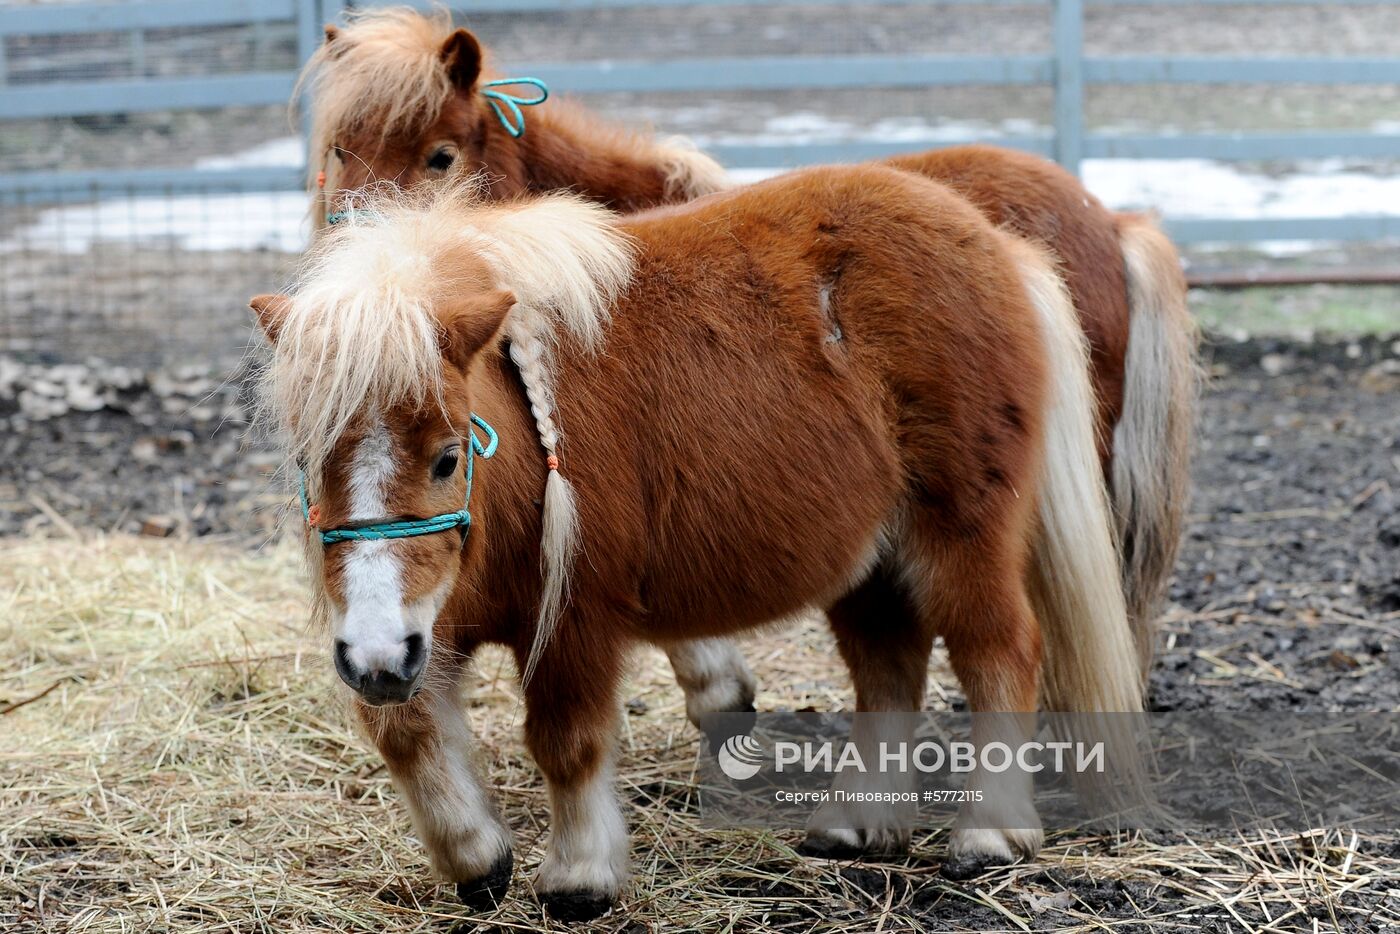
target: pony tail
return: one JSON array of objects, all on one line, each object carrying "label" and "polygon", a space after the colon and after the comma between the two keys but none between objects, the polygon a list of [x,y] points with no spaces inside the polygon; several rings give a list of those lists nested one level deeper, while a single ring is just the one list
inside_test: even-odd
[{"label": "pony tail", "polygon": [[529,683],[542,653],[557,627],[567,592],[572,562],[577,551],[579,527],[575,491],[559,469],[558,449],[560,436],[555,420],[550,366],[551,346],[541,335],[544,323],[538,311],[517,307],[518,317],[508,325],[507,332],[510,342],[510,357],[518,369],[536,425],[539,441],[545,452],[548,471],[542,509],[541,556],[543,579],[536,629],[527,661],[521,673],[522,684]]},{"label": "pony tail", "polygon": [[688,138],[680,136],[670,136],[658,141],[656,145],[656,153],[664,178],[664,192],[667,198],[689,200],[733,187],[732,183],[721,165],[711,157],[702,151]]}]

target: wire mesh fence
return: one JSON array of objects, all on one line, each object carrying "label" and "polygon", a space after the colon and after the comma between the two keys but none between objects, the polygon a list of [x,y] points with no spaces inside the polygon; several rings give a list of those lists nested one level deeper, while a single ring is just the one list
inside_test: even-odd
[{"label": "wire mesh fence", "polygon": [[[0,351],[40,362],[96,357],[146,366],[179,359],[231,362],[243,352],[250,336],[244,305],[249,295],[285,281],[291,261],[300,249],[305,199],[293,192],[270,192],[222,182],[121,187],[99,182],[104,171],[217,168],[220,159],[290,131],[284,107],[103,113],[0,121],[0,169],[11,181],[0,190]],[[74,32],[63,22],[61,32],[0,35],[0,88],[13,94],[145,79],[179,79],[295,70],[299,62],[296,22],[289,18],[228,25],[152,27]],[[53,10],[62,4],[0,4],[0,11]],[[90,173],[95,181],[88,187],[55,177],[61,173]]]},{"label": "wire mesh fence", "polygon": [[39,359],[96,356],[147,365],[173,358],[235,358],[248,343],[246,298],[284,283],[300,246],[306,199],[298,194],[217,189],[204,191],[94,193],[91,202],[55,203],[58,193],[39,190],[0,196],[0,345],[12,353]]}]

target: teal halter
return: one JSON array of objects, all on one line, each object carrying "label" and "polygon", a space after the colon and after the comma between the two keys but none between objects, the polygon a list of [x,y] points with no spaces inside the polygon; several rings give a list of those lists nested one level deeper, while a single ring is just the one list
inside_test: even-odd
[{"label": "teal halter", "polygon": [[[341,223],[352,217],[357,213],[352,209],[328,213],[326,216],[326,223],[331,226]],[[361,215],[369,213],[361,211]]]},{"label": "teal halter", "polygon": [[[525,119],[520,107],[525,106],[533,106],[543,103],[548,99],[549,93],[547,86],[542,80],[531,77],[502,79],[485,82],[481,86],[483,95],[508,133],[514,138],[519,138],[525,131]],[[539,95],[533,98],[525,98],[506,92],[493,90],[498,87],[514,86],[512,85],[528,85],[538,89]]]},{"label": "teal halter", "polygon": [[[431,534],[461,527],[464,543],[471,524],[471,516],[468,509],[472,492],[474,455],[487,459],[493,457],[498,445],[498,436],[490,425],[473,413],[470,421],[485,432],[489,440],[484,446],[470,427],[468,431],[466,478],[466,491],[462,510],[422,519],[404,520],[320,531],[321,540],[326,546],[345,541],[370,541],[399,539]],[[301,471],[299,487],[300,502],[307,524],[311,526],[311,509],[307,494],[305,473]]]}]

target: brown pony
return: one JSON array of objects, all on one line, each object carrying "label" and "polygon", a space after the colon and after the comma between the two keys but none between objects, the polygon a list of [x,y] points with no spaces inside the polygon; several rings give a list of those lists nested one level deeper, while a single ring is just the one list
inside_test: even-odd
[{"label": "brown pony", "polygon": [[[627,830],[612,785],[622,668],[630,645],[723,637],[819,607],[829,618],[864,712],[919,709],[933,640],[942,636],[973,711],[1035,711],[1042,690],[1055,710],[1140,710],[1137,666],[1118,578],[1107,499],[1099,475],[1083,335],[1053,263],[1037,248],[1001,231],[948,189],[908,173],[875,166],[810,170],[646,216],[621,219],[570,194],[497,205],[478,203],[459,186],[370,202],[374,220],[342,224],[320,240],[292,296],[259,296],[252,304],[275,350],[264,388],[308,484],[309,548],[341,678],[359,693],[354,708],[383,754],[436,868],[474,905],[500,899],[512,876],[511,835],[469,766],[472,745],[456,697],[465,662],[483,641],[509,646],[522,673],[526,742],[549,787],[552,833],[535,888],[554,915],[587,918],[608,908],[626,882]],[[1027,782],[985,772],[971,779],[996,804],[995,823],[971,804],[951,834],[949,865],[973,868],[1035,854],[1042,838]],[[898,823],[828,814],[807,840],[815,851],[889,852],[909,844]],[[496,426],[500,451],[473,469],[472,418]],[[452,525],[398,541],[379,533],[445,515]]]},{"label": "brown pony", "polygon": [[[1189,459],[1197,391],[1196,330],[1185,304],[1185,286],[1176,252],[1154,223],[1142,216],[1109,213],[1072,175],[1037,157],[993,147],[969,146],[894,157],[886,163],[945,183],[981,209],[994,223],[1042,245],[1057,258],[1089,342],[1091,373],[1097,397],[1099,451],[1113,502],[1123,581],[1144,685],[1153,654],[1155,615],[1175,560],[1188,493]],[[327,41],[303,75],[315,90],[312,177],[325,180],[314,192],[313,216],[318,225],[341,204],[342,193],[381,178],[408,185],[450,173],[454,166],[485,170],[492,198],[566,188],[623,211],[686,200],[728,187],[719,165],[675,139],[659,141],[609,125],[581,108],[554,101],[526,110],[526,132],[514,138],[495,116],[483,94],[483,50],[471,32],[453,27],[448,13],[428,17],[406,8],[364,12],[343,30],[327,26]],[[754,681],[736,647],[721,640],[675,647],[670,654],[693,720],[707,711],[742,709],[752,702]]]}]

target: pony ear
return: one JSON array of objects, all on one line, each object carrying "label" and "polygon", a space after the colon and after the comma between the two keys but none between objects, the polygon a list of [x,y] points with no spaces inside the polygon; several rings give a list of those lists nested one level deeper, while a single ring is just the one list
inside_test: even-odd
[{"label": "pony ear", "polygon": [[476,355],[489,344],[499,331],[507,315],[517,302],[515,294],[508,289],[499,289],[459,300],[442,315],[441,345],[444,355],[459,366],[465,369]]},{"label": "pony ear", "polygon": [[341,40],[341,30],[334,24],[329,23],[324,26],[324,34],[325,40],[321,51],[325,57],[332,60],[337,59],[347,51],[345,42]]},{"label": "pony ear", "polygon": [[482,52],[480,44],[473,34],[467,30],[458,28],[445,40],[440,52],[440,57],[446,68],[451,81],[459,90],[468,91],[474,87],[480,75],[482,66]]},{"label": "pony ear", "polygon": [[264,294],[256,296],[250,300],[249,305],[254,312],[260,326],[270,343],[275,343],[279,334],[286,315],[290,311],[291,300],[288,296],[279,294]]}]

